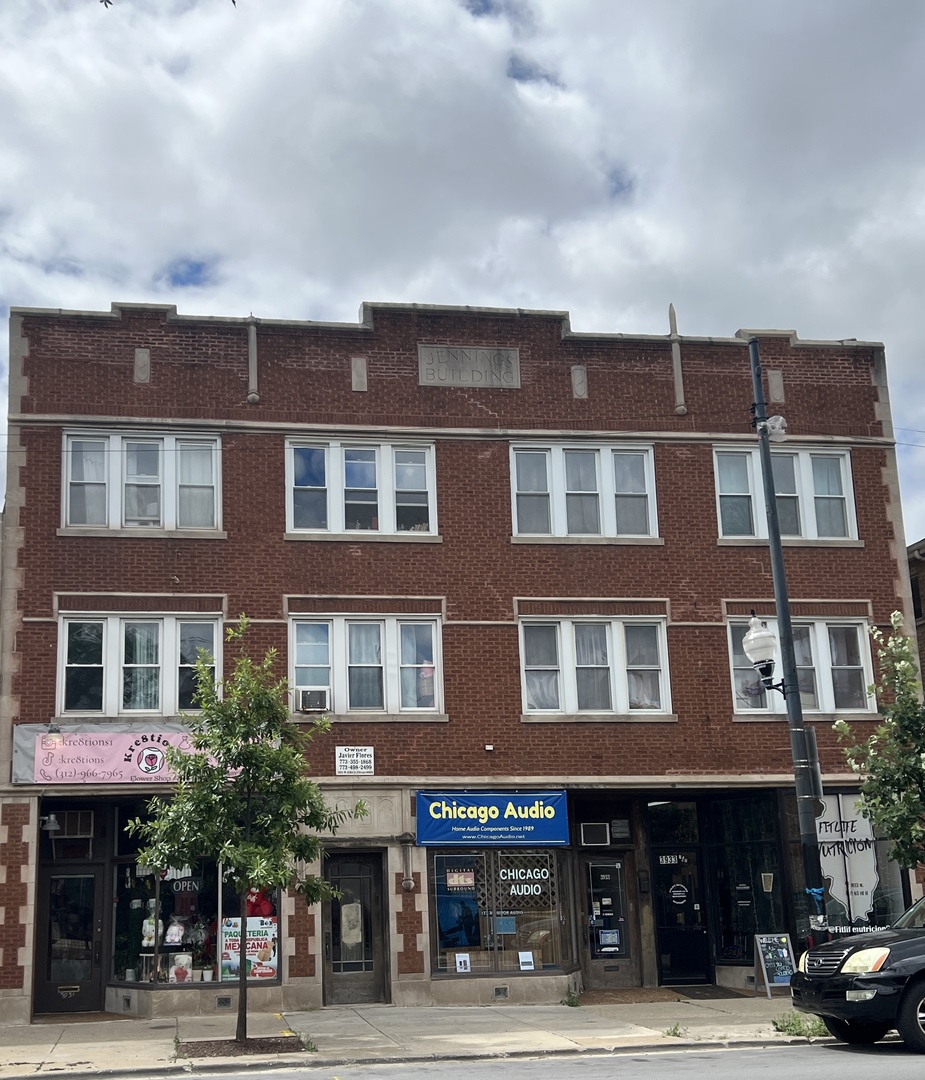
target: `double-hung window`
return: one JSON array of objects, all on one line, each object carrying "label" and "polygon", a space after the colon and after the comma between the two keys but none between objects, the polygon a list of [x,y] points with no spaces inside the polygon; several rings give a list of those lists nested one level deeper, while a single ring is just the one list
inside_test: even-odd
[{"label": "double-hung window", "polygon": [[135,530],[216,530],[219,526],[219,442],[214,438],[191,436],[116,434],[71,434],[66,437],[65,454],[66,484],[64,518],[66,526]]},{"label": "double-hung window", "polygon": [[512,449],[513,527],[517,536],[590,537],[654,537],[657,533],[653,460],[651,447],[562,445],[543,446],[515,445]]},{"label": "double-hung window", "polygon": [[[872,680],[866,623],[849,621],[794,621],[792,625],[797,680],[803,710],[809,712],[870,711],[875,705],[866,690]],[[765,690],[758,675],[745,655],[742,643],[748,628],[747,621],[730,623],[729,638],[735,712],[786,713],[785,698],[778,692]],[[776,620],[768,619],[767,626],[777,636]],[[775,681],[782,677],[779,661],[775,669]]]},{"label": "double-hung window", "polygon": [[213,658],[219,641],[217,621],[177,616],[68,615],[61,623],[59,682],[59,714],[99,714],[107,716],[130,714],[174,715],[195,708],[195,666],[200,654]]},{"label": "double-hung window", "polygon": [[597,714],[643,712],[669,712],[670,708],[664,622],[657,621],[580,619],[526,620],[521,623],[522,687],[525,713]]},{"label": "double-hung window", "polygon": [[303,701],[311,702],[311,706],[338,714],[361,713],[438,713],[441,708],[440,647],[439,622],[434,618],[397,617],[335,616],[317,619],[293,620],[291,648],[291,681],[295,691],[295,709],[300,710]]},{"label": "double-hung window", "polygon": [[323,533],[376,533],[383,535],[402,533],[436,533],[435,481],[432,444],[371,444],[337,441],[321,443],[292,439],[287,446],[288,532]]},{"label": "double-hung window", "polygon": [[[778,517],[782,537],[813,539],[851,539],[856,537],[849,454],[841,451],[775,451],[771,455]],[[758,448],[731,448],[715,450],[715,468],[718,514],[721,537],[767,537],[767,525],[764,494]]]}]

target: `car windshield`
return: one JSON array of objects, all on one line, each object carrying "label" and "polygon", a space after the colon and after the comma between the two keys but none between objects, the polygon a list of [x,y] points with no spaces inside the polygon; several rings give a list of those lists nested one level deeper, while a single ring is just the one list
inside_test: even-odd
[{"label": "car windshield", "polygon": [[894,925],[897,928],[902,929],[919,928],[917,929],[925,928],[925,897],[923,897],[901,915]]}]

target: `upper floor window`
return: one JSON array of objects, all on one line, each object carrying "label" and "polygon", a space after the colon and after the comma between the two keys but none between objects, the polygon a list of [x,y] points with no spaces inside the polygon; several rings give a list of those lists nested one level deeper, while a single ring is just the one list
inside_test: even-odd
[{"label": "upper floor window", "polygon": [[521,622],[521,650],[524,711],[562,713],[624,713],[638,710],[670,712],[664,623],[651,621],[566,619],[538,620]]},{"label": "upper floor window", "polygon": [[436,533],[435,480],[432,445],[368,444],[336,441],[321,443],[292,440],[287,446],[287,506],[288,530],[333,533],[363,531],[390,534],[405,532]]},{"label": "upper floor window", "polygon": [[295,691],[295,709],[300,709],[303,698],[302,691],[317,691],[305,699],[315,708],[342,714],[353,712],[439,712],[441,708],[440,647],[438,620],[429,618],[367,617],[336,616],[320,619],[297,619],[292,624],[291,681]]},{"label": "upper floor window", "polygon": [[66,443],[66,471],[65,524],[69,526],[87,526],[116,529],[191,529],[213,530],[218,528],[218,497],[219,443],[217,439],[191,436],[153,436],[120,434],[86,435],[68,435]]},{"label": "upper floor window", "polygon": [[[849,456],[847,452],[795,451],[774,451],[771,456],[781,537],[800,537],[808,539],[848,539],[856,536]],[[721,535],[725,537],[767,537],[767,523],[758,447],[746,449],[717,450],[715,454],[718,509]]]},{"label": "upper floor window", "polygon": [[214,658],[218,636],[217,621],[174,616],[146,616],[89,615],[84,617],[67,617],[62,621],[59,672],[59,713],[98,713],[106,716],[136,713],[171,715],[194,708],[195,666],[201,651]]},{"label": "upper floor window", "polygon": [[[875,706],[866,691],[873,679],[865,623],[815,620],[793,622],[792,627],[798,686],[803,710],[830,713],[838,710],[871,711]],[[735,711],[740,712],[761,710],[777,713],[786,713],[785,698],[778,692],[765,690],[758,675],[745,655],[742,642],[748,628],[747,621],[730,623],[729,636]],[[766,625],[777,635],[777,621],[769,618]],[[782,676],[779,660],[775,670],[775,681]]]},{"label": "upper floor window", "polygon": [[657,535],[654,490],[654,471],[651,448],[603,446],[597,447],[556,445],[552,446],[514,446],[512,450],[513,518],[515,535],[648,537]]}]

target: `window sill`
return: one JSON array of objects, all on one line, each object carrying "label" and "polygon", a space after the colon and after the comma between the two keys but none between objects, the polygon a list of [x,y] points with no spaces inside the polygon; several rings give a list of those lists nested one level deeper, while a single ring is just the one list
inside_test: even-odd
[{"label": "window sill", "polygon": [[[850,723],[879,720],[879,713],[875,710],[864,711],[858,710],[846,710],[835,712],[818,712],[807,710],[803,710],[804,721],[830,725],[839,720],[844,720]],[[769,712],[756,710],[748,713],[734,713],[732,719],[734,723],[743,722],[787,722],[788,718],[786,712]]]},{"label": "window sill", "polygon": [[[782,546],[787,547],[851,548],[865,548],[865,541],[858,539],[813,539],[794,537],[782,538]],[[718,546],[737,546],[768,547],[768,538],[754,537],[719,537],[717,542]]]},{"label": "window sill", "polygon": [[333,723],[449,723],[449,714],[439,713],[396,713],[360,712],[341,714],[320,712],[316,714],[296,713],[291,717],[297,722],[310,722],[310,717],[315,716],[320,717],[325,716]]},{"label": "window sill", "polygon": [[126,528],[111,529],[96,527],[89,528],[73,526],[56,529],[56,536],[104,538],[124,538],[145,539],[160,538],[183,539],[207,539],[222,540],[227,539],[227,533],[222,530],[174,529],[168,530],[164,529]]},{"label": "window sill", "polygon": [[373,530],[358,530],[341,533],[315,532],[287,532],[283,535],[286,541],[320,541],[407,543],[442,544],[442,538],[441,534],[435,534],[420,532],[381,533]]},{"label": "window sill", "polygon": [[664,546],[665,540],[660,537],[615,537],[593,536],[526,536],[515,535],[511,537],[511,543],[515,545],[626,545],[653,546]]},{"label": "window sill", "polygon": [[678,722],[678,714],[669,714],[645,710],[641,710],[628,713],[590,713],[568,714],[522,714],[520,718],[522,723],[543,723],[566,724],[597,723],[674,723]]}]

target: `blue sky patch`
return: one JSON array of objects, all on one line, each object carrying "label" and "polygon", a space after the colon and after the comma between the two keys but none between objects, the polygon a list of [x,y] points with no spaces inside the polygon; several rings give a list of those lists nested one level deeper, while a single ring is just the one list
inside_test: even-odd
[{"label": "blue sky patch", "polygon": [[183,288],[203,287],[214,283],[213,268],[207,261],[190,258],[179,258],[173,262],[161,273],[156,276],[160,279],[165,277],[171,286]]},{"label": "blue sky patch", "polygon": [[562,85],[555,75],[545,70],[532,61],[517,53],[512,53],[509,57],[506,71],[507,77],[519,82],[541,82],[558,87]]}]

